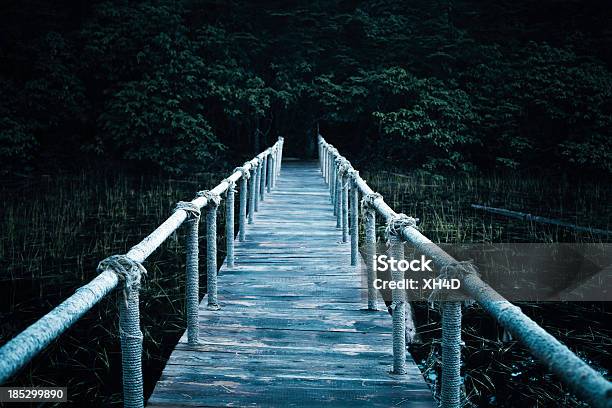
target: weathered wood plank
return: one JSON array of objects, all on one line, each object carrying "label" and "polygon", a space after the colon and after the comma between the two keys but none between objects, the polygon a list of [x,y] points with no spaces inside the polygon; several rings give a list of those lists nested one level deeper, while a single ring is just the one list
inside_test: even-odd
[{"label": "weathered wood plank", "polygon": [[261,204],[253,225],[247,225],[246,240],[235,244],[236,266],[230,270],[225,263],[220,270],[218,279],[220,310],[207,310],[205,298],[199,309],[200,345],[188,345],[185,333],[176,346],[148,403],[149,407],[173,407],[182,406],[205,407],[235,406],[272,407],[309,407],[325,405],[343,407],[434,407],[431,393],[411,357],[408,362],[408,374],[400,376],[390,374],[392,363],[391,321],[386,310],[367,311],[367,294],[363,266],[350,266],[350,245],[341,241],[341,230],[337,229],[327,187],[315,165],[308,162],[288,162],[284,167],[276,189]]}]

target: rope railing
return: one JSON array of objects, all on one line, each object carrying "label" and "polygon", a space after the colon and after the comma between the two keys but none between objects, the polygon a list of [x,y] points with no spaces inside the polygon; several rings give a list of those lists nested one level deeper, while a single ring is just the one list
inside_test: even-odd
[{"label": "rope railing", "polygon": [[[474,300],[529,349],[531,353],[543,363],[573,390],[576,395],[593,406],[603,408],[612,406],[612,384],[555,338],[522,312],[520,308],[509,302],[483,281],[474,270],[457,261],[417,230],[414,221],[408,221],[393,230],[391,248],[400,255],[397,241],[409,243],[427,257],[448,276],[452,274],[461,275],[463,291]],[[329,185],[331,199],[335,206],[334,214],[337,218],[337,227],[341,229],[344,235],[345,211],[352,211],[350,221],[355,229],[358,222],[357,200],[360,193],[362,197],[361,205],[365,224],[365,247],[368,287],[368,308],[376,309],[378,293],[374,286],[375,275],[372,266],[373,256],[376,252],[376,212],[380,215],[388,227],[403,215],[397,213],[386,203],[381,195],[373,191],[367,183],[342,155],[319,134],[318,139],[319,162],[324,179]],[[461,406],[461,377],[460,373],[461,357],[461,303],[453,300],[440,300],[442,312],[442,378],[440,402],[443,408],[457,408]],[[394,313],[393,333],[394,373],[401,373],[405,356],[405,326],[397,321]],[[351,265],[357,265],[358,234],[351,233]],[[348,185],[352,189],[350,210],[346,208],[338,191]],[[405,298],[392,292],[392,308],[401,312]],[[350,183],[339,183],[345,173],[349,175]]]},{"label": "rope railing", "polygon": [[[188,344],[193,345],[198,344],[199,267],[198,252],[198,227],[201,209],[205,209],[206,213],[208,308],[218,309],[216,244],[217,230],[216,217],[222,194],[226,194],[227,267],[234,267],[234,190],[236,183],[240,180],[239,240],[244,240],[247,221],[247,194],[250,194],[249,223],[254,222],[253,212],[258,211],[254,200],[266,191],[270,193],[280,172],[284,139],[280,137],[275,144],[234,170],[232,174],[211,190],[201,191],[196,198],[189,202],[179,202],[170,216],[148,236],[123,255],[113,255],[100,262],[98,269],[99,274],[87,284],[77,289],[75,293],[5,344],[0,349],[0,384],[4,383],[16,373],[102,299],[121,284],[122,290],[119,302],[119,327],[122,357],[124,407],[139,408],[144,406],[142,371],[142,333],[140,329],[139,292],[141,281],[146,272],[142,264],[165,240],[183,224],[187,224],[186,249],[186,314]],[[263,172],[256,176],[250,174]]]}]

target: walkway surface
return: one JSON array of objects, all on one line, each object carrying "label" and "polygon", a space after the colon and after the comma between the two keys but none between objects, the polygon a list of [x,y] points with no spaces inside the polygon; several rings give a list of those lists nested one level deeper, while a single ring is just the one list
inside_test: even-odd
[{"label": "walkway surface", "polygon": [[248,226],[245,242],[236,242],[236,266],[232,269],[222,266],[218,281],[221,310],[213,311],[206,310],[206,298],[200,305],[200,346],[188,346],[186,333],[176,346],[148,403],[149,407],[204,406],[208,407],[235,406],[314,407],[318,406],[383,407],[433,407],[432,395],[414,362],[409,356],[407,376],[389,375],[392,365],[391,318],[385,311],[374,312],[365,310],[367,302],[359,269],[350,266],[350,243],[341,243],[341,231],[337,229],[327,187],[315,162],[285,161],[276,187],[259,205],[254,224]]}]

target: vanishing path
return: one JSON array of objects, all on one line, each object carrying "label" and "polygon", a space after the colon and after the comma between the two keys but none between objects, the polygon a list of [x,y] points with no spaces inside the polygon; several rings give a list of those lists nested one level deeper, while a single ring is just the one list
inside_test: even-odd
[{"label": "vanishing path", "polygon": [[200,346],[188,346],[186,333],[176,346],[148,403],[148,407],[207,406],[295,406],[434,407],[432,395],[414,361],[408,356],[408,375],[390,375],[393,360],[391,319],[387,311],[367,311],[367,291],[358,268],[350,266],[350,243],[341,243],[341,231],[337,228],[328,190],[316,162],[285,161],[276,187],[259,206],[254,223],[247,228],[245,241],[235,243],[236,266],[230,270],[224,262],[218,277],[220,311],[207,310],[205,298],[199,308]]}]

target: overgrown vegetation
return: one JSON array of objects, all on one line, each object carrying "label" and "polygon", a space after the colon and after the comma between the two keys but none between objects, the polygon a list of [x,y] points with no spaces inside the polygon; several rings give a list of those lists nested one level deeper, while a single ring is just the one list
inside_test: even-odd
[{"label": "overgrown vegetation", "polygon": [[92,158],[120,158],[178,173],[190,167],[210,167],[226,148],[256,151],[279,133],[288,137],[290,154],[313,154],[315,126],[360,157],[400,168],[420,167],[432,171],[469,171],[494,168],[541,169],[571,173],[596,172],[610,174],[612,159],[612,97],[610,10],[603,2],[546,1],[535,3],[524,0],[491,2],[470,0],[341,2],[337,1],[248,3],[182,0],[96,1],[86,3],[70,0],[60,4],[32,0],[7,4],[0,20],[2,64],[0,68],[0,154],[6,171],[45,166],[52,150],[75,160]]},{"label": "overgrown vegetation", "polygon": [[[391,174],[387,172],[365,172],[364,176],[376,191],[381,192],[396,211],[412,215],[422,219],[419,229],[436,243],[579,242],[608,242],[604,236],[581,233],[562,228],[480,213],[469,206],[476,202],[497,205],[502,204],[509,208],[528,208],[535,214],[610,228],[612,224],[610,202],[609,198],[612,192],[609,185],[592,182],[570,183],[556,179],[528,178],[500,174],[486,177],[434,176],[421,171],[408,174]],[[575,397],[562,382],[530,354],[529,350],[516,340],[505,338],[503,328],[478,305],[474,304],[463,309],[462,326],[462,374],[467,407],[514,407],[519,399],[528,406],[549,407],[584,407],[589,406]],[[608,379],[612,379],[612,368],[609,357],[612,332],[606,323],[612,312],[607,302],[516,302],[521,310]],[[435,305],[424,302],[414,302],[418,330],[424,343],[411,346],[411,353],[435,393],[439,396],[441,373],[441,312]],[[379,227],[378,236],[384,241],[384,225]]]},{"label": "overgrown vegetation", "polygon": [[[99,261],[112,254],[124,253],[148,234],[170,215],[177,201],[193,198],[195,190],[216,184],[224,176],[220,174],[202,174],[179,180],[146,176],[132,176],[110,172],[96,172],[73,176],[17,178],[3,179],[0,188],[3,204],[0,209],[0,289],[0,345],[12,338],[96,276],[96,267]],[[68,387],[70,406],[122,406],[121,359],[118,326],[118,302],[121,298],[114,293],[107,296],[65,333],[52,343],[6,385],[38,386],[52,385]],[[144,336],[143,371],[146,395],[150,394],[170,354],[184,329],[185,247],[184,228],[180,228],[146,261],[147,272],[141,291],[141,326]],[[224,256],[224,211],[219,211],[219,231],[218,242],[220,262]],[[203,278],[200,294],[206,293],[206,282]],[[202,240],[200,254],[205,254],[206,241]]]}]

